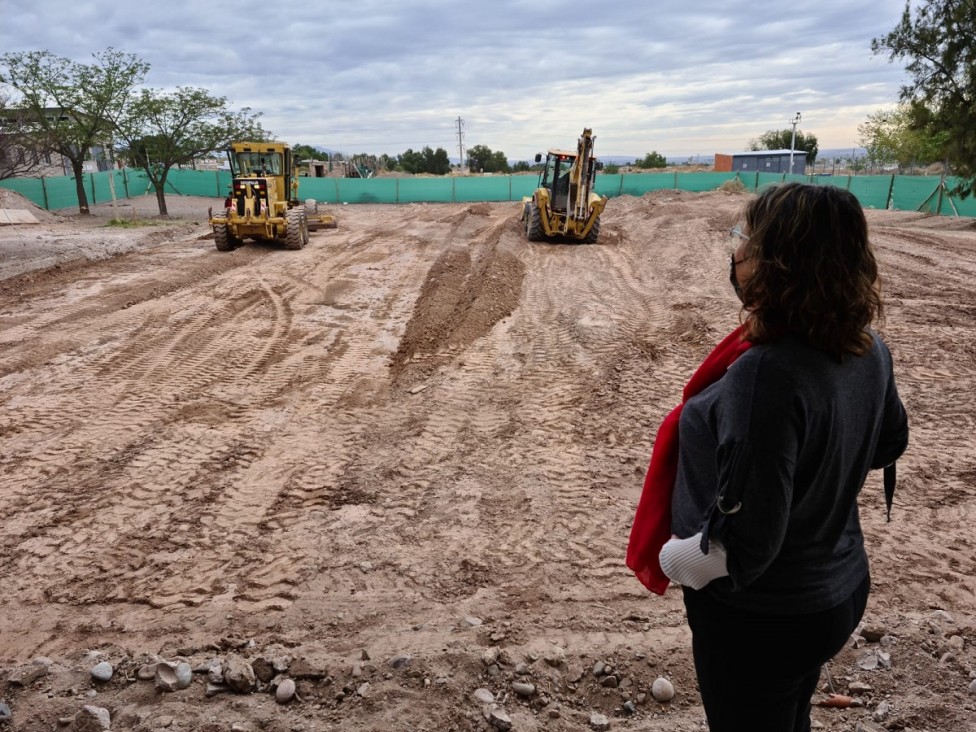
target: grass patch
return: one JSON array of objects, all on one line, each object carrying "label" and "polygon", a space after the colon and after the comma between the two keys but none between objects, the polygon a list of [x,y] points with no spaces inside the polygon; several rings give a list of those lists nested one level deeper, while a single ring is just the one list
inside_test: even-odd
[{"label": "grass patch", "polygon": [[158,222],[150,220],[140,219],[132,219],[112,218],[106,223],[105,227],[120,228],[130,228],[149,227],[158,225]]},{"label": "grass patch", "polygon": [[728,193],[740,193],[746,191],[746,187],[739,177],[734,178],[726,181],[719,186],[719,190]]}]

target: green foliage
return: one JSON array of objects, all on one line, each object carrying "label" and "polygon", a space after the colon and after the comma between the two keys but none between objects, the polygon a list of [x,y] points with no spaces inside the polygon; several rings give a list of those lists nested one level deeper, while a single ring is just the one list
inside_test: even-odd
[{"label": "green foliage", "polygon": [[160,215],[167,215],[164,190],[169,170],[176,165],[186,164],[208,153],[225,148],[231,140],[264,140],[268,135],[248,108],[236,112],[227,109],[227,98],[213,96],[206,90],[179,86],[175,92],[167,93],[160,90],[143,89],[132,97],[116,127],[119,137],[126,143],[131,159],[145,171],[156,193]]},{"label": "green foliage", "polygon": [[[780,130],[769,130],[760,135],[756,140],[750,140],[747,144],[749,149],[754,151],[767,150],[790,150],[793,139],[793,127]],[[805,164],[813,164],[817,157],[819,149],[817,137],[811,133],[804,133],[800,130],[796,130],[795,144],[792,149],[805,151]]]},{"label": "green foliage", "polygon": [[56,152],[70,161],[76,182],[80,213],[88,215],[89,209],[82,177],[84,160],[93,146],[111,147],[116,127],[127,108],[132,91],[144,78],[150,66],[135,56],[109,48],[93,55],[94,62],[85,65],[44,51],[7,53],[0,56],[3,69],[0,81],[15,90],[19,96],[16,103],[23,115],[25,129],[35,149]]},{"label": "green foliage", "polygon": [[302,144],[296,144],[292,146],[293,157],[297,160],[312,160],[327,161],[329,158],[328,154],[322,152],[311,146]]},{"label": "green foliage", "polygon": [[468,167],[470,172],[475,173],[506,173],[510,172],[510,167],[508,163],[506,155],[501,151],[493,151],[485,145],[476,145],[468,150]]},{"label": "green foliage", "polygon": [[113,218],[109,220],[105,226],[109,228],[121,228],[125,229],[132,228],[136,228],[159,225],[159,222],[141,219],[129,219]]},{"label": "green foliage", "polygon": [[619,166],[612,163],[607,163],[604,167],[602,172],[605,174],[614,175],[619,173]]},{"label": "green foliage", "polygon": [[944,131],[937,132],[924,125],[917,127],[913,125],[916,115],[909,104],[903,104],[892,110],[880,110],[869,115],[867,121],[857,126],[860,135],[859,142],[867,151],[867,158],[873,162],[882,164],[895,163],[904,168],[917,164],[925,165],[943,159],[947,141],[947,135]]},{"label": "green foliage", "polygon": [[414,174],[425,173],[437,175],[446,175],[452,170],[447,151],[440,147],[435,150],[426,145],[420,152],[409,149],[397,157],[397,164],[403,171]]},{"label": "green foliage", "polygon": [[667,167],[667,162],[665,157],[656,151],[653,151],[648,153],[642,158],[635,161],[634,166],[640,169],[654,169]]},{"label": "green foliage", "polygon": [[914,7],[907,2],[898,26],[884,36],[872,40],[873,53],[887,55],[890,60],[907,60],[906,69],[912,80],[901,89],[901,99],[908,104],[910,127],[945,145],[941,151],[956,173],[964,179],[957,191],[964,196],[971,195],[976,187],[976,127],[973,123],[973,110],[976,106],[976,10],[972,0],[929,0]]},{"label": "green foliage", "polygon": [[523,172],[527,172],[531,171],[531,166],[527,161],[521,160],[516,162],[514,166],[512,166],[512,172],[517,173]]}]

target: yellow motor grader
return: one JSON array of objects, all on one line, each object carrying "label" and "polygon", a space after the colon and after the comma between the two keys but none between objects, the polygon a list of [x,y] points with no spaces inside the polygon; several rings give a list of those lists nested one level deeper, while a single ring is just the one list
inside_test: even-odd
[{"label": "yellow motor grader", "polygon": [[[526,236],[529,241],[541,241],[548,239],[593,243],[598,240],[600,228],[600,218],[608,199],[593,192],[596,172],[604,167],[593,155],[595,138],[590,128],[585,128],[579,138],[576,152],[551,148],[547,153],[545,166],[540,175],[538,186],[532,196],[523,198],[521,219],[524,223]],[[542,154],[536,154],[535,162],[541,162]]]},{"label": "yellow motor grader", "polygon": [[232,177],[231,190],[225,201],[224,210],[216,212],[210,211],[209,221],[214,233],[215,246],[220,251],[229,251],[240,245],[244,239],[279,241],[289,249],[301,249],[308,243],[310,230],[336,227],[335,217],[318,214],[317,203],[311,199],[303,203],[298,198],[298,176],[290,145],[280,142],[231,142],[227,151]]}]

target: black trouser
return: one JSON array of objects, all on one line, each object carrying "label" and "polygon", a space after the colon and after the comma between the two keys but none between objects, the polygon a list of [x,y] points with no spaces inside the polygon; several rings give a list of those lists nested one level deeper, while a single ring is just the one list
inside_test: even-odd
[{"label": "black trouser", "polygon": [[717,600],[706,592],[684,588],[684,600],[693,639],[693,652],[700,692],[711,732],[810,732],[811,697],[816,690],[822,665],[841,650],[862,618],[871,584],[867,576],[848,599],[830,610],[800,615],[774,615],[740,610]]}]

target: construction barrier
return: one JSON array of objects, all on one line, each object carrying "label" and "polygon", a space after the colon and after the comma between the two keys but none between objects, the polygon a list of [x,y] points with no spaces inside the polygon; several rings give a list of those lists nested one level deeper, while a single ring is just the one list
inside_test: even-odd
[{"label": "construction barrier", "polygon": [[[865,208],[916,211],[945,215],[976,217],[976,195],[965,199],[949,194],[957,183],[957,178],[932,176],[867,175],[860,176],[796,175],[751,172],[661,172],[628,174],[599,174],[596,178],[595,191],[608,197],[627,195],[638,197],[657,190],[677,190],[695,192],[714,190],[731,180],[738,179],[748,190],[755,191],[768,185],[791,181],[837,186],[853,193]],[[492,202],[518,201],[532,193],[538,182],[538,175],[486,175],[456,177],[434,176],[429,177],[329,178],[300,177],[298,198],[304,200],[312,198],[326,204],[382,203],[386,204]],[[153,191],[145,173],[138,170],[124,169],[83,175],[89,205],[120,199],[141,196]],[[0,185],[15,191],[47,210],[78,208],[75,178],[68,176],[47,178],[17,178],[0,181]],[[212,197],[218,205],[228,193],[232,181],[230,171],[171,170],[167,179],[166,194]]]}]

